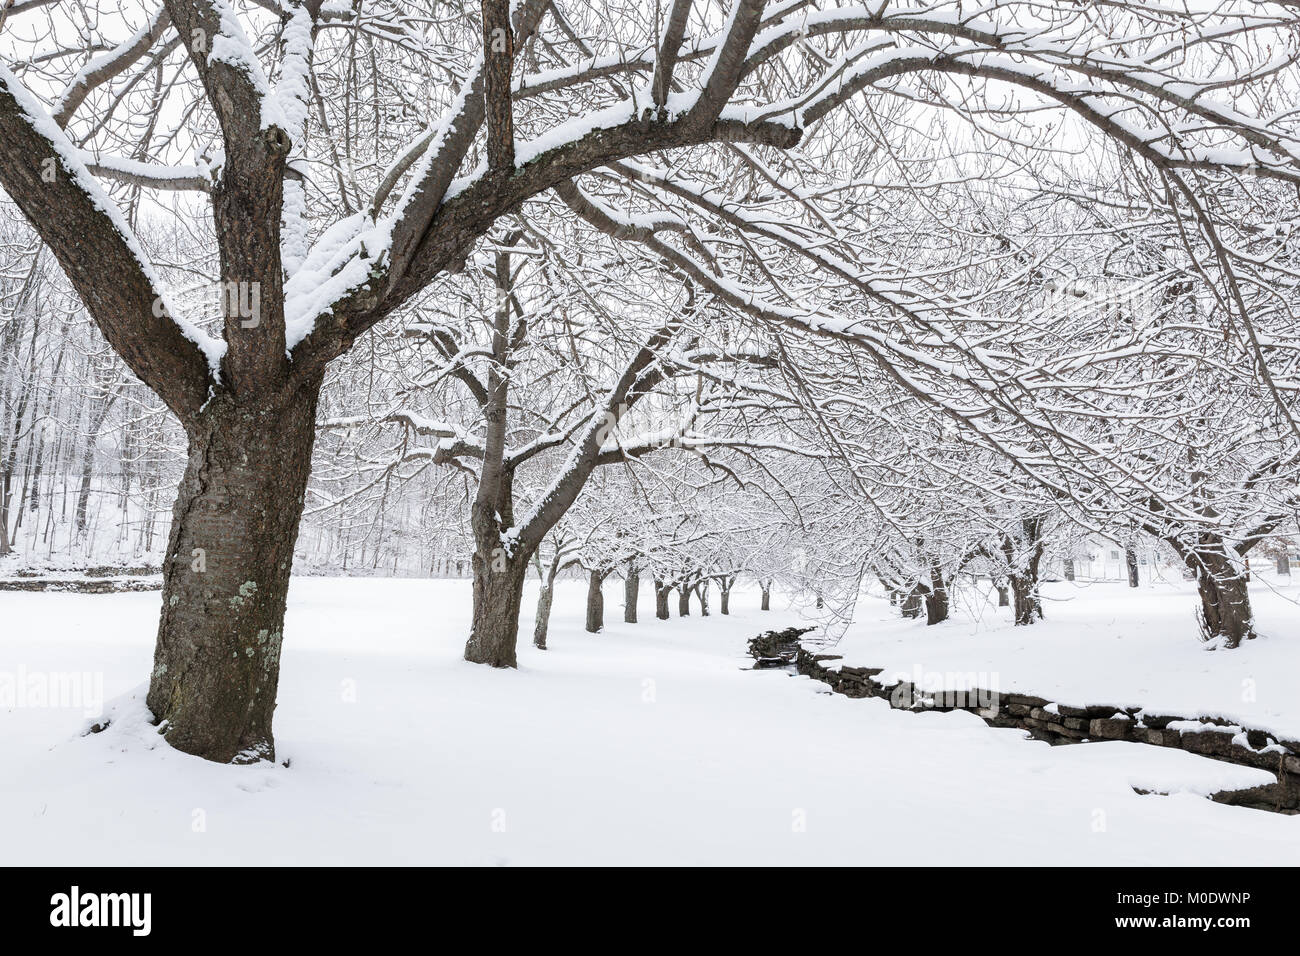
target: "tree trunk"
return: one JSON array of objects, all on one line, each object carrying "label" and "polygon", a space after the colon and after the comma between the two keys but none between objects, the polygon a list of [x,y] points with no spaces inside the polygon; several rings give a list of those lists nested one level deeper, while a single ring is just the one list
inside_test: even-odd
[{"label": "tree trunk", "polygon": [[761,611],[770,611],[770,601],[771,583],[769,582],[761,585]]},{"label": "tree trunk", "polygon": [[1075,572],[1075,564],[1073,558],[1067,558],[1063,560],[1064,568],[1064,576],[1067,581],[1075,581],[1076,577]]},{"label": "tree trunk", "polygon": [[901,605],[901,613],[903,617],[910,618],[919,618],[921,613],[924,593],[920,585],[916,585],[906,595]]},{"label": "tree trunk", "polygon": [[1138,588],[1140,583],[1139,578],[1139,566],[1136,554],[1132,547],[1125,548],[1125,556],[1128,578],[1128,583],[1130,588]]},{"label": "tree trunk", "polygon": [[1043,617],[1036,579],[1027,574],[1012,575],[1010,580],[1014,611],[1014,623],[1018,626],[1030,625]]},{"label": "tree trunk", "polygon": [[215,761],[241,763],[274,758],[272,718],[276,700],[286,598],[314,440],[318,382],[261,409],[238,405],[227,394],[216,395],[190,429],[188,464],[175,502],[164,576],[163,603],[147,703],[156,721],[165,725],[165,739],[177,749]]},{"label": "tree trunk", "polygon": [[723,579],[719,581],[720,593],[720,613],[723,615],[729,615],[729,601],[731,589],[734,583],[734,579],[731,580]]},{"label": "tree trunk", "polygon": [[998,607],[1007,607],[1010,603],[1010,597],[1007,585],[995,585],[998,595]]},{"label": "tree trunk", "polygon": [[931,590],[925,594],[925,604],[927,620],[927,627],[940,623],[948,618],[950,609],[946,589],[941,591]]},{"label": "tree trunk", "polygon": [[499,549],[485,553],[479,548],[471,558],[473,578],[473,612],[471,633],[466,645],[464,657],[467,661],[498,667],[516,667],[518,628],[524,586],[527,574],[529,556],[506,557]]},{"label": "tree trunk", "polygon": [[689,616],[690,612],[690,598],[692,591],[691,587],[685,582],[682,582],[679,588],[678,609],[679,617]]},{"label": "tree trunk", "polygon": [[624,619],[625,623],[637,623],[637,609],[640,581],[640,572],[630,565],[625,578],[625,590]]},{"label": "tree trunk", "polygon": [[695,590],[700,606],[700,616],[709,616],[709,601],[710,583],[708,579],[704,579],[696,585]]},{"label": "tree trunk", "polygon": [[667,586],[663,581],[655,578],[654,585],[655,589],[656,611],[656,618],[660,620],[666,620],[670,618],[669,604],[669,600],[671,592],[671,587]]},{"label": "tree trunk", "polygon": [[1022,519],[1019,540],[1013,543],[1010,538],[1004,538],[1003,547],[1010,569],[1008,576],[1013,602],[1014,625],[1027,626],[1044,617],[1039,592],[1039,573],[1043,550],[1042,532],[1043,518],[1036,516]]},{"label": "tree trunk", "polygon": [[592,570],[589,575],[589,584],[587,598],[585,630],[590,633],[599,633],[603,628],[603,614],[604,606],[602,589],[603,573],[597,570]]},{"label": "tree trunk", "polygon": [[553,602],[554,577],[552,576],[543,582],[539,594],[536,614],[533,643],[535,647],[545,650],[547,646],[547,639],[549,624],[549,617]]},{"label": "tree trunk", "polygon": [[929,590],[925,594],[925,602],[927,617],[927,626],[932,626],[948,619],[950,611],[950,602],[948,588],[942,570],[936,561],[932,561],[930,571],[931,582]]},{"label": "tree trunk", "polygon": [[1253,615],[1245,574],[1234,565],[1220,539],[1205,536],[1199,546],[1187,554],[1186,563],[1196,573],[1198,590],[1201,601],[1199,621],[1204,639],[1218,641],[1227,649],[1237,648],[1242,641],[1254,638]]}]

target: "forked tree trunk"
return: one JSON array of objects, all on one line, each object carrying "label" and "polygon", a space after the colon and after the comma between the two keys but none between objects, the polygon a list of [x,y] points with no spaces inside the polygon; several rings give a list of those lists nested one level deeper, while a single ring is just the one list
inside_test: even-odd
[{"label": "forked tree trunk", "polygon": [[639,594],[640,574],[634,567],[629,566],[625,579],[624,623],[637,623],[637,606]]},{"label": "forked tree trunk", "polygon": [[656,614],[656,618],[660,620],[666,620],[670,618],[669,601],[672,589],[661,580],[655,579],[654,584],[655,590]]},{"label": "forked tree trunk", "polygon": [[1201,605],[1198,617],[1204,639],[1217,641],[1224,647],[1230,649],[1238,647],[1241,641],[1255,638],[1253,616],[1246,576],[1231,560],[1221,540],[1203,540],[1196,550],[1188,553],[1186,563],[1196,574]]},{"label": "forked tree trunk", "polygon": [[761,611],[770,611],[770,604],[771,582],[765,582],[761,587]]},{"label": "forked tree trunk", "polygon": [[937,562],[932,562],[930,570],[931,583],[929,589],[925,594],[925,602],[927,617],[927,626],[931,626],[942,622],[948,619],[950,611],[950,601],[947,583]]},{"label": "forked tree trunk", "polygon": [[604,605],[602,587],[604,574],[597,570],[592,570],[589,575],[589,583],[587,597],[585,629],[590,633],[599,633],[603,628],[603,615]]},{"label": "forked tree trunk", "polygon": [[272,719],[276,701],[286,598],[315,435],[318,383],[263,409],[242,407],[225,395],[216,395],[189,431],[189,458],[174,507],[164,578],[162,610],[147,703],[172,747],[216,761],[241,763],[274,758]]},{"label": "forked tree trunk", "polygon": [[995,585],[998,595],[998,607],[1006,607],[1010,605],[1010,597],[1008,587],[1003,584]]},{"label": "forked tree trunk", "polygon": [[924,593],[920,585],[916,585],[906,595],[903,600],[900,608],[902,616],[908,618],[919,618],[921,614]]},{"label": "forked tree trunk", "polygon": [[729,601],[731,590],[734,585],[734,577],[730,578],[724,577],[719,580],[720,596],[720,613],[723,615],[729,615]]},{"label": "forked tree trunk", "polygon": [[1133,548],[1129,547],[1125,549],[1125,556],[1127,571],[1129,588],[1138,588],[1140,583],[1139,578],[1139,566],[1137,557]]},{"label": "forked tree trunk", "polygon": [[1013,603],[1014,625],[1026,626],[1044,618],[1039,591],[1039,571],[1044,548],[1042,538],[1043,518],[1036,516],[1022,519],[1019,540],[1014,542],[1008,537],[1004,538],[1003,548],[1010,570],[1008,577]]},{"label": "forked tree trunk", "polygon": [[1036,579],[1027,574],[1017,574],[1010,578],[1013,603],[1014,623],[1019,626],[1029,625],[1043,617]]}]

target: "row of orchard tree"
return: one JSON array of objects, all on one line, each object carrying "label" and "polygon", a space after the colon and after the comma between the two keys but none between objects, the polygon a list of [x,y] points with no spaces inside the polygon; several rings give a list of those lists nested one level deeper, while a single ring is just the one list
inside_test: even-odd
[{"label": "row of orchard tree", "polygon": [[[1044,4],[1031,0],[854,5],[818,0],[681,0],[634,9],[602,0],[488,0],[452,11],[431,0],[152,0],[133,5],[25,0],[0,12],[0,185],[42,245],[13,224],[4,265],[6,534],[13,539],[16,507],[54,508],[47,463],[68,469],[115,446],[122,512],[149,486],[178,481],[163,553],[164,590],[148,704],[173,747],[219,761],[269,758],[288,581],[298,552],[366,544],[375,567],[393,537],[470,543],[474,612],[465,658],[498,667],[515,664],[524,581],[568,539],[751,540],[781,557],[736,563],[764,581],[771,566],[812,579],[812,594],[852,593],[869,572],[942,608],[951,581],[982,560],[1033,620],[1035,555],[1049,524],[1164,541],[1198,578],[1205,635],[1229,648],[1253,634],[1240,560],[1258,542],[1290,528],[1300,433],[1293,415],[1298,24],[1292,4]],[[69,294],[61,307],[25,278],[56,262]],[[77,321],[83,309],[121,365]],[[685,547],[682,567],[711,565]],[[70,373],[76,395],[53,390]]]}]

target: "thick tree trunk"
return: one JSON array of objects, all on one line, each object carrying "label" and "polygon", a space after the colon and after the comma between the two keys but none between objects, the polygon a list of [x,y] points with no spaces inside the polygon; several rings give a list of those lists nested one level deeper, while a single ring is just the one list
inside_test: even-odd
[{"label": "thick tree trunk", "polygon": [[692,589],[687,583],[683,582],[679,587],[678,609],[679,617],[689,616],[690,612],[690,600]]},{"label": "thick tree trunk", "polygon": [[695,590],[700,606],[700,616],[708,616],[710,612],[709,603],[710,583],[707,578],[696,585]]},{"label": "thick tree trunk", "polygon": [[473,612],[471,633],[465,648],[465,659],[470,662],[499,667],[516,667],[518,628],[524,584],[527,576],[528,556],[505,557],[499,550],[495,555],[490,551],[485,554],[479,549],[471,558],[473,577]]},{"label": "thick tree trunk", "polygon": [[1246,576],[1230,559],[1222,542],[1218,540],[1203,541],[1195,551],[1189,552],[1185,560],[1196,574],[1201,605],[1198,617],[1204,639],[1216,641],[1229,650],[1238,647],[1242,641],[1255,638],[1252,612]]},{"label": "thick tree trunk", "polygon": [[163,603],[147,703],[156,721],[165,725],[165,739],[179,750],[223,763],[274,759],[272,716],[275,708],[287,591],[314,441],[317,388],[313,387],[264,408],[241,407],[226,395],[216,395],[189,431],[189,461],[175,503],[164,575]]},{"label": "thick tree trunk", "polygon": [[1075,564],[1073,559],[1068,558],[1063,560],[1064,570],[1064,576],[1067,581],[1075,581],[1076,577],[1075,570]]},{"label": "thick tree trunk", "polygon": [[671,593],[671,588],[662,581],[657,578],[654,582],[656,607],[656,618],[660,620],[666,620],[670,618],[669,601]]},{"label": "thick tree trunk", "polygon": [[587,597],[585,630],[590,633],[599,633],[603,628],[603,614],[604,606],[602,584],[604,575],[600,571],[592,570],[589,575],[589,583]]},{"label": "thick tree trunk", "polygon": [[637,623],[637,610],[640,582],[640,573],[630,565],[624,581],[625,586],[624,619],[625,623]]},{"label": "thick tree trunk", "polygon": [[1014,612],[1014,623],[1019,626],[1029,625],[1043,618],[1037,580],[1027,574],[1013,575],[1010,580]]},{"label": "thick tree trunk", "polygon": [[1138,588],[1140,583],[1139,578],[1139,566],[1137,556],[1133,548],[1130,547],[1125,549],[1125,556],[1129,588]]},{"label": "thick tree trunk", "polygon": [[932,590],[925,595],[925,604],[927,620],[927,626],[935,625],[948,619],[950,608],[946,589],[939,591]]},{"label": "thick tree trunk", "polygon": [[729,602],[731,586],[726,584],[720,584],[720,604],[719,606],[721,615],[729,615]]}]

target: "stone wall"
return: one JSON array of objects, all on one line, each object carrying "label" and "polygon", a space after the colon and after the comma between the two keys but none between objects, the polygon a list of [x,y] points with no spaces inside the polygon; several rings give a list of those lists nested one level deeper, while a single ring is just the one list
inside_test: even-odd
[{"label": "stone wall", "polygon": [[917,711],[965,710],[978,716],[992,727],[1017,728],[1053,745],[1119,740],[1149,745],[1176,748],[1215,759],[1273,772],[1278,782],[1246,790],[1221,792],[1212,797],[1218,802],[1286,813],[1300,813],[1300,741],[1284,739],[1266,731],[1244,728],[1219,718],[1158,714],[1139,707],[1121,707],[1105,704],[1071,705],[1028,694],[979,689],[930,693],[919,690],[907,681],[890,682],[880,677],[884,669],[826,664],[843,658],[799,646],[792,661],[798,672],[827,684],[836,692],[853,698],[874,697],[887,700],[893,708]]},{"label": "stone wall", "polygon": [[98,594],[162,590],[161,568],[151,567],[101,566],[88,568],[79,572],[71,571],[67,572],[21,569],[14,571],[11,577],[0,578],[0,591],[47,591]]}]

